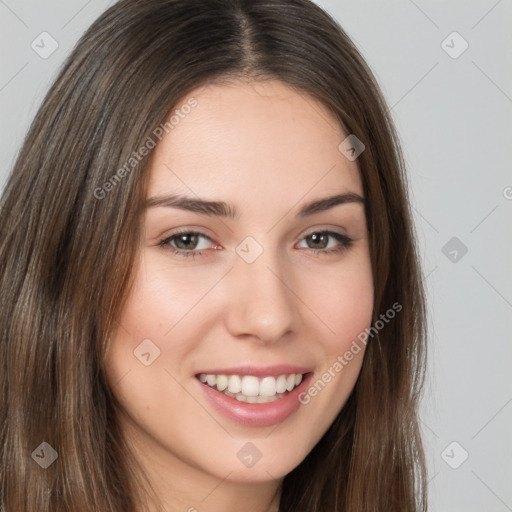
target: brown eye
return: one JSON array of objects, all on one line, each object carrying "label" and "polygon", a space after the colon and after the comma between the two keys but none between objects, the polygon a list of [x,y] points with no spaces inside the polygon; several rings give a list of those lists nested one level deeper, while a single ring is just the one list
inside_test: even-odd
[{"label": "brown eye", "polygon": [[311,244],[310,248],[317,249],[323,249],[327,247],[328,243],[329,236],[324,233],[315,233],[308,236],[304,238],[309,241]]},{"label": "brown eye", "polygon": [[193,231],[182,231],[184,232],[175,233],[160,241],[158,245],[170,251],[175,254],[182,256],[190,256],[194,257],[202,254],[202,250],[213,248],[217,248],[217,245],[208,237],[202,233]]},{"label": "brown eye", "polygon": [[198,235],[190,233],[177,235],[173,236],[173,241],[176,247],[177,248],[183,250],[191,250],[195,249],[198,243],[199,237]]},{"label": "brown eye", "polygon": [[352,244],[353,240],[343,234],[331,231],[320,231],[311,233],[303,238],[301,242],[305,240],[307,247],[304,248],[310,249],[316,254],[322,253],[324,254],[337,253],[349,248]]}]

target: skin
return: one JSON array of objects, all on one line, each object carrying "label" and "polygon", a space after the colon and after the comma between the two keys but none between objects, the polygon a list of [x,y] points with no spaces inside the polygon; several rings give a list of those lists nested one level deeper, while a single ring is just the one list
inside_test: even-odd
[{"label": "skin", "polygon": [[[357,161],[349,161],[337,148],[346,135],[331,113],[316,100],[278,81],[256,82],[237,81],[227,85],[212,85],[195,89],[181,104],[193,97],[199,102],[158,144],[151,154],[147,198],[175,194],[227,202],[239,211],[238,218],[211,216],[172,207],[158,206],[147,209],[134,285],[113,335],[105,366],[109,382],[122,406],[121,425],[156,492],[169,511],[227,512],[236,510],[277,511],[281,480],[305,458],[334,420],[354,387],[364,357],[364,348],[319,393],[280,424],[266,427],[249,427],[238,424],[216,411],[201,392],[195,375],[205,369],[245,365],[294,364],[314,369],[313,382],[343,354],[360,332],[370,325],[373,306],[373,287],[364,204],[350,202],[304,218],[294,216],[304,203],[341,193],[352,192],[364,196]],[[187,246],[197,257],[187,257],[171,252],[176,243],[158,244],[181,227],[200,231],[205,237]],[[336,253],[324,252],[341,244],[331,236],[326,248],[306,236],[327,230],[343,234],[354,240],[350,247]],[[249,235],[263,247],[263,253],[252,263],[247,263],[234,249]],[[160,356],[147,367],[134,356],[134,350],[147,337],[160,349]],[[246,442],[252,442],[263,456],[249,469],[236,456]],[[324,253],[313,253],[318,246]]]}]

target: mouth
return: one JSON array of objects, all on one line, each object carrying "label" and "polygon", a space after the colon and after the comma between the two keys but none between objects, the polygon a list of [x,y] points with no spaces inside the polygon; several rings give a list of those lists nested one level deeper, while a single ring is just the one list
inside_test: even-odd
[{"label": "mouth", "polygon": [[313,377],[313,369],[285,364],[269,366],[240,366],[228,368],[211,368],[195,374],[195,379],[201,393],[205,400],[205,408],[211,407],[227,419],[245,427],[263,427],[273,425],[294,417],[302,404],[299,399],[300,394],[308,387]]},{"label": "mouth", "polygon": [[229,397],[245,403],[256,404],[262,404],[274,402],[285,397],[300,385],[307,373],[283,373],[277,376],[271,375],[265,376],[230,374],[201,373],[195,376],[201,383]]}]

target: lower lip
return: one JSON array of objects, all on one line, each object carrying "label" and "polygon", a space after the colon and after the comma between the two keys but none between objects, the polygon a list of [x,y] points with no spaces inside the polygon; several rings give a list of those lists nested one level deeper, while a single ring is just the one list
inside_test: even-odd
[{"label": "lower lip", "polygon": [[246,403],[230,397],[218,391],[196,379],[208,399],[216,409],[232,421],[245,426],[260,427],[274,425],[283,421],[299,409],[301,404],[298,398],[300,393],[306,389],[313,373],[308,373],[303,378],[303,382],[282,398],[269,403],[257,404]]}]

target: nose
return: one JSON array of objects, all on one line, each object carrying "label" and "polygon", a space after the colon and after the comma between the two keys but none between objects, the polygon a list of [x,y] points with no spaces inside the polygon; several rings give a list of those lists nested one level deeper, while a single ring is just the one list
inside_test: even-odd
[{"label": "nose", "polygon": [[253,337],[264,343],[275,343],[297,328],[298,317],[297,306],[297,299],[293,293],[293,287],[290,275],[284,276],[278,258],[267,249],[255,262],[248,263],[235,254],[234,269],[229,273],[227,286],[228,300],[227,308],[224,315],[226,326],[231,335],[235,337]]}]

